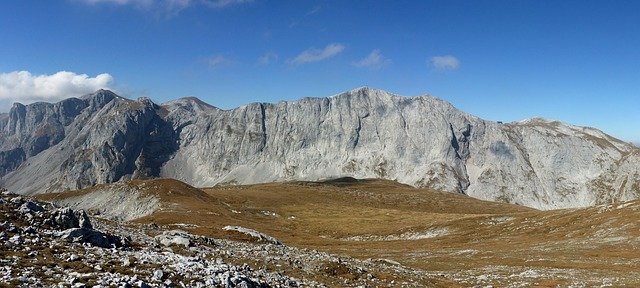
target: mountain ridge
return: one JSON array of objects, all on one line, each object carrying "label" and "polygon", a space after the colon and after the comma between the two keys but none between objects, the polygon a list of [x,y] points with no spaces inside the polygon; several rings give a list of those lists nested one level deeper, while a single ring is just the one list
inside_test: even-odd
[{"label": "mountain ridge", "polygon": [[415,186],[462,193],[481,199],[514,203],[542,209],[579,207],[638,198],[640,191],[640,150],[599,130],[535,118],[528,121],[505,123],[488,121],[459,110],[446,101],[429,95],[406,97],[367,87],[362,87],[324,98],[311,98],[273,103],[252,103],[228,110],[222,110],[193,97],[181,98],[158,105],[147,98],[129,100],[106,90],[54,103],[41,103],[19,106],[0,119],[0,168],[1,184],[14,191],[29,194],[82,188],[121,180],[163,177],[174,178],[199,187],[226,183],[246,184],[294,180],[317,180],[347,176],[359,178],[384,178]]}]

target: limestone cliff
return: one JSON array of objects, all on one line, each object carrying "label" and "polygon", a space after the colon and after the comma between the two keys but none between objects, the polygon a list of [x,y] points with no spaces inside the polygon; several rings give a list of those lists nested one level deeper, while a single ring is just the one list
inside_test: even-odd
[{"label": "limestone cliff", "polygon": [[577,207],[639,198],[640,192],[640,149],[611,137],[597,130],[540,119],[505,124],[487,121],[460,111],[445,101],[430,96],[404,97],[369,88],[361,88],[327,98],[310,98],[274,104],[255,103],[230,110],[221,110],[193,98],[185,98],[158,105],[148,99],[128,100],[103,90],[79,99],[69,99],[55,104],[39,103],[24,106],[17,103],[8,114],[0,116],[0,173],[4,187],[26,194],[49,192],[132,178],[166,177],[178,179],[196,186],[207,186],[222,183],[244,184],[288,180],[314,180],[346,176],[361,178],[385,178],[412,185],[462,193],[481,199],[504,201],[543,209]]}]

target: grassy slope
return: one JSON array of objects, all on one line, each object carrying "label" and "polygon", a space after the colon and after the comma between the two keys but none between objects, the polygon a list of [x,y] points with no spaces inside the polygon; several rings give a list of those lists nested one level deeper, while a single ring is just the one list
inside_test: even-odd
[{"label": "grassy slope", "polygon": [[[637,223],[640,218],[640,203],[630,202],[624,205],[571,210],[539,211],[515,205],[482,201],[460,195],[415,188],[389,181],[342,179],[323,183],[303,182],[214,187],[200,190],[173,180],[134,181],[130,185],[145,185],[147,193],[152,193],[162,199],[164,208],[135,222],[165,225],[178,224],[194,224],[198,227],[186,229],[196,233],[209,236],[242,239],[238,235],[220,230],[227,225],[237,225],[255,229],[273,236],[290,245],[317,249],[362,258],[388,258],[414,268],[430,271],[439,271],[464,283],[474,277],[492,276],[487,282],[498,286],[512,284],[513,279],[527,279],[528,273],[534,276],[529,284],[547,287],[566,284],[577,279],[583,279],[587,285],[618,278],[620,284],[640,285],[638,271],[640,255],[640,230]],[[449,234],[438,237],[416,240],[376,241],[344,241],[346,237],[398,235],[429,231],[434,229],[446,229]],[[61,194],[51,197],[67,197]]]}]

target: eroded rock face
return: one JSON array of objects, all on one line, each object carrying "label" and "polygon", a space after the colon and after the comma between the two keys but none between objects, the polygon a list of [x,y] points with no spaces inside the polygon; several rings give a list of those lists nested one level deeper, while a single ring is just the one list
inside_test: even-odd
[{"label": "eroded rock face", "polygon": [[142,98],[135,101],[122,98],[109,91],[101,90],[78,99],[72,98],[54,104],[46,103],[36,103],[25,106],[17,103],[11,110],[8,117],[0,117],[0,125],[3,129],[0,135],[0,173],[3,185],[22,194],[30,194],[88,187],[101,183],[110,183],[122,179],[158,177],[161,165],[177,148],[176,135],[170,124],[163,120],[160,114],[160,108],[148,99]]},{"label": "eroded rock face", "polygon": [[638,198],[640,194],[640,150],[594,129],[579,127],[542,119],[535,119],[505,124],[482,120],[457,109],[448,103],[430,96],[403,97],[368,88],[361,88],[328,98],[311,98],[274,104],[254,103],[231,110],[220,110],[191,97],[157,105],[148,99],[128,100],[103,90],[79,99],[70,99],[54,104],[39,103],[25,106],[17,104],[8,115],[0,117],[0,175],[4,186],[24,194],[29,194],[80,188],[132,178],[170,177],[198,186],[232,183],[245,184],[289,180],[314,180],[348,176],[358,178],[385,178],[416,186],[462,193],[481,199],[504,201],[543,209],[577,207]]}]

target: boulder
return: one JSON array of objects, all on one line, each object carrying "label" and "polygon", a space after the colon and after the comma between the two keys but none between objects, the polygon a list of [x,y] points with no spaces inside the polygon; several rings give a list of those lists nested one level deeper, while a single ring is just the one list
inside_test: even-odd
[{"label": "boulder", "polygon": [[187,247],[191,246],[191,240],[192,236],[184,231],[176,230],[166,231],[161,234],[156,236],[155,238],[161,245],[166,246],[177,245]]},{"label": "boulder", "polygon": [[84,210],[75,211],[69,208],[61,208],[53,212],[49,220],[49,224],[55,228],[62,230],[73,228],[80,228],[93,229],[92,225],[88,216]]},{"label": "boulder", "polygon": [[42,212],[46,210],[43,207],[36,203],[32,201],[27,201],[21,205],[18,211],[23,214],[28,213]]},{"label": "boulder", "polygon": [[100,231],[95,230],[86,228],[72,228],[56,233],[55,235],[60,238],[76,242],[88,243],[94,246],[105,248],[121,247],[126,245],[126,241],[117,236],[107,234]]}]

